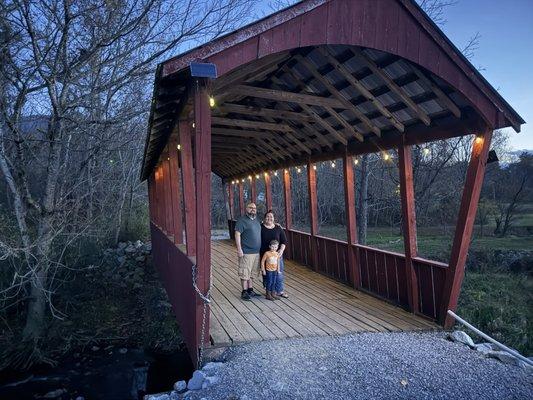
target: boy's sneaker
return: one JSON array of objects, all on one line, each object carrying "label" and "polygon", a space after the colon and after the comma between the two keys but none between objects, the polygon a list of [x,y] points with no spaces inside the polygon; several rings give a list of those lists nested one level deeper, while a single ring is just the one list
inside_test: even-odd
[{"label": "boy's sneaker", "polygon": [[247,294],[248,294],[250,298],[255,297],[262,297],[262,295],[256,292],[251,288],[249,289],[247,289]]},{"label": "boy's sneaker", "polygon": [[246,301],[250,301],[251,299],[251,297],[250,296],[246,290],[243,290],[241,294],[241,299]]}]

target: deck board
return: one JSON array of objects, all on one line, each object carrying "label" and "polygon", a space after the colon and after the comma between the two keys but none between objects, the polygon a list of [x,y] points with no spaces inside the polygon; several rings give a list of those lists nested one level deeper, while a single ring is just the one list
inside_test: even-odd
[{"label": "deck board", "polygon": [[[290,298],[277,301],[269,301],[264,298],[255,298],[251,301],[241,301],[240,296],[241,288],[237,274],[235,245],[229,240],[212,241],[212,271],[213,283],[211,313],[211,341],[213,346],[225,346],[238,343],[295,337],[344,334],[352,332],[372,332],[405,331],[439,329],[436,324],[363,292],[355,290],[341,283],[317,273],[295,262],[285,261],[285,286]],[[264,295],[264,289],[258,284],[255,289]]]}]

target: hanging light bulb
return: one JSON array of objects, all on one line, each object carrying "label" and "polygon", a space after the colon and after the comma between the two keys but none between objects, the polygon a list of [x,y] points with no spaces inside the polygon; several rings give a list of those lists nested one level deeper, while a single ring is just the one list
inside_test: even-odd
[{"label": "hanging light bulb", "polygon": [[301,168],[299,167],[297,167],[297,173],[301,173]]},{"label": "hanging light bulb", "polygon": [[209,104],[212,109],[215,105],[215,101],[214,97],[210,96],[209,99]]},{"label": "hanging light bulb", "polygon": [[313,165],[313,170],[316,170],[317,169],[316,165]]},{"label": "hanging light bulb", "polygon": [[481,143],[483,141],[483,137],[481,136],[476,136],[475,141],[477,144]]},{"label": "hanging light bulb", "polygon": [[430,149],[427,147],[423,149],[423,153],[424,155],[428,155],[430,153]]},{"label": "hanging light bulb", "polygon": [[241,181],[241,183],[244,183],[245,182],[244,177]]},{"label": "hanging light bulb", "polygon": [[274,176],[278,176],[278,172],[276,170],[274,173]]},{"label": "hanging light bulb", "polygon": [[250,175],[249,174],[248,178],[251,182],[252,179],[252,176]]},{"label": "hanging light bulb", "polygon": [[390,156],[389,154],[385,152],[383,155],[383,159],[386,161],[389,161],[391,157]]},{"label": "hanging light bulb", "polygon": [[259,176],[261,175],[257,174],[255,175],[256,179],[259,179]]},{"label": "hanging light bulb", "polygon": [[265,179],[268,175],[268,172],[264,172]]},{"label": "hanging light bulb", "polygon": [[195,124],[193,121],[192,126],[192,128],[195,128]]},{"label": "hanging light bulb", "polygon": [[290,171],[287,169],[285,169],[285,173],[288,173]]},{"label": "hanging light bulb", "polygon": [[331,168],[335,168],[336,166],[334,161],[332,162],[331,163]]},{"label": "hanging light bulb", "polygon": [[359,161],[356,157],[354,160],[354,165],[358,165]]}]

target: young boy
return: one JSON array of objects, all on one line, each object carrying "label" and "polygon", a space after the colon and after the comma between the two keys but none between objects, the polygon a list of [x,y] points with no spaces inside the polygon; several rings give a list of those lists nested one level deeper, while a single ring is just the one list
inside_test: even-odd
[{"label": "young boy", "polygon": [[266,289],[266,299],[271,300],[278,300],[279,298],[275,293],[275,284],[277,276],[280,270],[280,262],[279,257],[277,252],[279,244],[278,240],[272,240],[269,245],[269,251],[265,252],[262,258],[261,263],[261,268],[265,283]]}]

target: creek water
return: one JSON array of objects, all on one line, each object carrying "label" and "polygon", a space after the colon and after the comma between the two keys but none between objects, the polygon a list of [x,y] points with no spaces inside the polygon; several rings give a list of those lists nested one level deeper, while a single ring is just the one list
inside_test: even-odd
[{"label": "creek water", "polygon": [[0,400],[32,400],[41,398],[74,399],[81,397],[85,400],[133,400],[142,399],[145,394],[157,393],[171,390],[175,381],[188,380],[192,375],[194,368],[186,349],[181,349],[171,353],[157,353],[152,351],[139,349],[120,349],[116,347],[106,347],[95,351],[90,350],[80,353],[75,353],[64,357],[56,367],[38,366],[26,372],[2,371],[0,375]]}]

